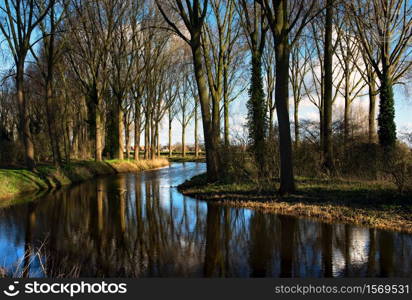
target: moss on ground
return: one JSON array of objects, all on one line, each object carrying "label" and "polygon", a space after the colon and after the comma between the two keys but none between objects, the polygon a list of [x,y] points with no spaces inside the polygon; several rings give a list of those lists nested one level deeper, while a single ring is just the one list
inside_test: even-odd
[{"label": "moss on ground", "polygon": [[275,213],[313,218],[325,222],[340,222],[372,227],[380,229],[391,230],[412,233],[412,192],[398,193],[396,187],[388,183],[380,182],[340,180],[336,179],[330,180],[299,178],[298,183],[299,188],[297,193],[281,198],[277,193],[278,184],[268,185],[262,189],[251,183],[240,184],[206,183],[206,175],[199,175],[184,183],[177,188],[185,195],[204,200],[213,201],[220,205],[250,208]]},{"label": "moss on ground", "polygon": [[135,172],[149,169],[153,169],[163,167],[169,164],[168,159],[156,159],[154,160],[142,160],[138,161],[126,160],[112,160],[99,162],[91,161],[75,161],[58,169],[52,166],[46,165],[38,166],[35,171],[29,171],[25,169],[0,169],[0,199],[2,203],[7,201],[5,199],[27,192],[31,191],[40,190],[39,191],[83,181],[97,176],[129,172]]}]

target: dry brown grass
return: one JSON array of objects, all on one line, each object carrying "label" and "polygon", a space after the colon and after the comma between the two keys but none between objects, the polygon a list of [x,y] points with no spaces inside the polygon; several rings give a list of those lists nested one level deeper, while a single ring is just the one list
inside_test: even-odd
[{"label": "dry brown grass", "polygon": [[164,158],[156,158],[158,159],[148,160],[141,160],[137,161],[133,160],[122,160],[106,161],[119,173],[136,172],[151,169],[155,169],[163,167],[169,165],[169,163],[168,159]]},{"label": "dry brown grass", "polygon": [[327,223],[343,223],[375,228],[384,230],[388,230],[408,233],[412,233],[412,215],[402,212],[397,211],[396,209],[390,210],[382,210],[358,208],[328,204],[323,205],[315,204],[309,204],[301,202],[296,203],[292,203],[280,201],[263,202],[249,201],[219,201],[220,206],[221,205],[254,209],[269,213],[274,213],[293,216],[304,217]]}]

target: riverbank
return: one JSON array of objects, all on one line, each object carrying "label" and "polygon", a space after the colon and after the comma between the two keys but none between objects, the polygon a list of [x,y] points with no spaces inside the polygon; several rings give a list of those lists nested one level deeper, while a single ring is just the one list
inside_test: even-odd
[{"label": "riverbank", "polygon": [[114,174],[118,173],[133,172],[159,168],[169,165],[169,161],[163,158],[152,160],[141,160],[137,161],[131,160],[110,160],[98,162],[92,161],[75,161],[67,165],[62,166],[59,170],[50,165],[38,165],[35,171],[29,171],[25,169],[0,169],[0,201],[27,192],[39,190],[46,190],[57,187],[87,180],[97,176]]},{"label": "riverbank", "polygon": [[390,230],[408,233],[412,233],[412,192],[407,192],[400,194],[396,191],[396,187],[388,183],[340,180],[330,180],[298,179],[299,190],[295,194],[285,197],[279,197],[276,192],[277,186],[259,190],[252,184],[206,184],[205,175],[199,175],[177,187],[179,191],[187,196],[216,203],[220,205],[249,208],[278,214],[312,218],[323,222],[332,223],[339,222],[371,227],[384,230]]},{"label": "riverbank", "polygon": [[206,162],[206,160],[205,156],[199,156],[197,157],[193,155],[188,155],[190,156],[181,157],[183,156],[174,156],[168,157],[169,161],[172,162],[182,163],[191,162]]}]

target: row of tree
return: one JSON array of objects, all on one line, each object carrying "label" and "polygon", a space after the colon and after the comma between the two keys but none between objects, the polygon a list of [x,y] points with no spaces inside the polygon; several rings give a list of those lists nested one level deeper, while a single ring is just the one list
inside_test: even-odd
[{"label": "row of tree", "polygon": [[[68,1],[5,1],[2,10],[0,27],[9,51],[4,50],[9,67],[2,81],[1,126],[3,145],[5,141],[16,141],[18,136],[24,149],[24,157],[28,168],[35,169],[35,161],[47,158],[44,149],[50,149],[53,161],[58,165],[73,158],[86,158],[92,155],[98,162],[103,156],[123,159],[125,154],[129,159],[131,148],[140,149],[140,136],[144,133],[145,159],[156,157],[160,152],[159,127],[166,114],[171,122],[175,119],[181,123],[184,132],[194,116],[198,120],[196,103],[192,103],[190,65],[187,58],[187,48],[169,32],[161,29],[164,25],[153,3],[149,1]],[[200,148],[197,131],[195,130],[197,154]],[[139,151],[134,151],[134,158],[139,160]],[[185,137],[183,133],[182,141],[184,150]],[[18,114],[16,112],[15,97],[17,101]]]},{"label": "row of tree", "polygon": [[[344,99],[343,117],[344,147],[348,150],[353,102],[362,96],[369,95],[368,130],[370,143],[377,141],[387,152],[395,146],[396,134],[393,86],[407,81],[412,62],[409,57],[412,28],[411,4],[406,0],[360,0],[352,1],[330,0],[190,0],[112,0],[5,0],[1,5],[0,28],[4,41],[2,50],[13,62],[2,83],[0,110],[0,146],[6,141],[24,148],[23,156],[28,168],[32,169],[48,148],[56,165],[77,158],[93,157],[98,161],[104,157],[130,158],[130,148],[140,149],[140,140],[144,140],[144,158],[153,158],[160,154],[160,127],[168,116],[169,144],[171,153],[173,120],[178,120],[182,129],[182,146],[184,150],[186,129],[194,121],[196,154],[199,148],[198,130],[202,124],[207,163],[207,174],[210,181],[219,180],[224,165],[221,148],[230,146],[230,103],[238,99],[248,90],[247,113],[249,145],[262,176],[266,162],[268,141],[276,134],[279,148],[281,194],[295,190],[293,152],[298,149],[302,136],[299,108],[304,99],[312,102],[319,111],[320,143],[323,169],[331,173],[335,169],[332,137],[337,99]],[[378,130],[375,125],[377,96],[379,100]],[[291,98],[294,106],[293,122],[289,118]],[[139,159],[139,151],[134,151],[134,159]],[[294,124],[293,140],[291,130]]]},{"label": "row of tree", "polygon": [[[198,0],[182,2],[156,0],[157,5],[172,30],[190,45],[202,112],[207,158],[208,176],[211,181],[218,179],[221,166],[219,155],[219,98],[214,95],[214,87],[220,87],[216,83],[208,88],[207,83],[212,76],[203,70],[211,63],[203,58],[205,40],[202,36],[210,24],[216,24],[219,40],[216,58],[214,65],[223,67],[225,59],[230,57],[228,43],[232,30],[227,28],[233,6],[238,6],[239,21],[251,53],[251,72],[250,99],[248,103],[249,134],[257,161],[260,165],[264,164],[264,141],[267,134],[267,115],[262,74],[262,58],[269,30],[274,54],[274,99],[277,116],[279,139],[280,167],[280,193],[288,193],[295,190],[293,170],[291,127],[289,115],[289,86],[292,81],[296,115],[301,97],[301,89],[306,80],[305,71],[299,64],[303,55],[305,67],[313,55],[306,53],[312,51],[309,45],[301,45],[307,42],[307,30],[314,44],[320,70],[309,67],[319,79],[319,105],[324,168],[333,172],[332,120],[334,96],[332,91],[337,90],[334,78],[334,56],[339,55],[342,63],[346,114],[349,114],[349,105],[360,92],[354,94],[360,83],[351,83],[355,69],[365,78],[370,90],[370,136],[372,141],[374,136],[375,100],[376,92],[380,97],[380,107],[378,121],[379,128],[378,132],[380,145],[389,151],[396,144],[396,130],[394,115],[393,85],[399,82],[409,70],[411,62],[408,58],[412,36],[412,26],[411,9],[409,1],[393,0],[375,1],[361,0],[357,1],[317,0],[308,1],[274,0],[238,1],[218,1]],[[213,80],[223,84],[225,80],[215,71]],[[296,133],[300,129],[295,119]],[[214,18],[209,14],[209,10],[213,11]],[[290,80],[291,68],[293,74]]]}]

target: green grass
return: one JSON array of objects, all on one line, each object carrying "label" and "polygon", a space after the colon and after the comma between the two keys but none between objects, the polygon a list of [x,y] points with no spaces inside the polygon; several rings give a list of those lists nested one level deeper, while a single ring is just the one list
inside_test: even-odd
[{"label": "green grass", "polygon": [[38,190],[45,190],[86,180],[97,176],[128,172],[133,172],[162,167],[169,164],[168,160],[163,159],[130,161],[124,160],[112,160],[99,162],[91,161],[75,161],[67,165],[62,166],[59,170],[50,165],[41,165],[37,167],[35,171],[29,171],[25,169],[0,169],[0,200],[6,199],[26,192]]},{"label": "green grass", "polygon": [[0,183],[1,181],[0,197],[19,193],[25,191],[38,188],[47,188],[47,184],[38,176],[32,172],[25,170],[0,170]]},{"label": "green grass", "polygon": [[180,163],[187,162],[205,162],[206,160],[207,159],[203,156],[196,157],[195,155],[188,155],[184,157],[177,155],[175,155],[171,157],[168,157],[169,161],[174,162],[182,162]]}]

